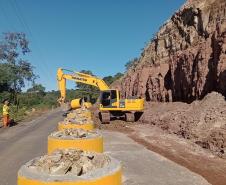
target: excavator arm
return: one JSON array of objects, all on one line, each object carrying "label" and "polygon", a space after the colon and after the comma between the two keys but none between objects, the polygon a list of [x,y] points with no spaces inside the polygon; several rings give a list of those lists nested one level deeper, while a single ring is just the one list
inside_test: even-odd
[{"label": "excavator arm", "polygon": [[[66,94],[66,80],[71,80],[73,81],[82,83],[94,86],[98,88],[99,88],[100,91],[109,90],[109,88],[107,84],[101,79],[97,77],[86,74],[85,73],[75,72],[68,70],[60,68],[59,68],[57,72],[57,77],[58,87],[60,91],[61,96],[58,100],[59,103],[63,103],[65,102]],[[70,72],[69,74],[65,74],[64,71],[66,71]]]}]

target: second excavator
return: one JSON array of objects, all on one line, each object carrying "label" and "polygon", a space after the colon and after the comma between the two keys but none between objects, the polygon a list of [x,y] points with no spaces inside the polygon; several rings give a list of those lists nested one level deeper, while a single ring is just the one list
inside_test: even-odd
[{"label": "second excavator", "polygon": [[[143,111],[144,107],[144,99],[140,98],[122,99],[121,98],[120,91],[116,89],[110,89],[110,88],[102,79],[95,76],[89,75],[84,73],[76,72],[60,68],[59,68],[57,72],[57,75],[58,87],[60,91],[61,96],[58,101],[59,101],[61,105],[65,103],[66,93],[66,80],[71,80],[77,82],[86,84],[94,86],[99,88],[100,92],[99,101],[98,99],[99,107],[99,116],[102,123],[110,123],[111,118],[123,118],[127,121],[130,122],[134,122],[136,118],[136,115],[141,115]],[[65,71],[70,72],[66,74],[65,75]]]}]

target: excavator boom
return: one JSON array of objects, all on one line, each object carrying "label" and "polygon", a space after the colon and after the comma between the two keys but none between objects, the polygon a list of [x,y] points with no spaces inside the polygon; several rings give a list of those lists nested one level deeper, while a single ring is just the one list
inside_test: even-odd
[{"label": "excavator boom", "polygon": [[[57,77],[58,85],[59,91],[60,89],[61,96],[59,100],[60,102],[64,102],[66,97],[66,80],[71,80],[77,82],[83,83],[85,84],[94,86],[99,88],[100,91],[109,90],[109,88],[107,84],[101,79],[97,77],[93,76],[84,73],[69,71],[71,70],[67,70],[60,68],[59,68],[57,72]],[[71,73],[69,74],[64,74],[64,71],[68,71]]]}]

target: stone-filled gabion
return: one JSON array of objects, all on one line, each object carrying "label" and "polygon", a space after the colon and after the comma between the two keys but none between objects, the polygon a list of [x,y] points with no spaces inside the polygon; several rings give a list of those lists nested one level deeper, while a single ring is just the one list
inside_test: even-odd
[{"label": "stone-filled gabion", "polygon": [[107,155],[93,152],[86,152],[79,150],[68,149],[64,150],[58,150],[49,155],[45,155],[34,159],[28,162],[21,167],[18,173],[18,185],[75,185],[121,185],[121,165],[118,161],[111,157]]},{"label": "stone-filled gabion", "polygon": [[71,112],[67,114],[67,118],[71,119],[80,117],[81,119],[81,117],[90,119],[92,118],[92,114],[91,111],[85,108],[78,108],[80,109],[76,109]]},{"label": "stone-filled gabion", "polygon": [[53,132],[48,138],[48,153],[50,153],[57,149],[62,149],[71,148],[80,149],[86,151],[103,152],[103,138],[101,134],[99,132],[95,131],[88,131],[81,129],[63,129],[65,130]]},{"label": "stone-filled gabion", "polygon": [[94,125],[93,121],[89,119],[85,119],[81,120],[77,119],[69,119],[71,120],[66,120],[62,122],[59,122],[58,125],[58,130],[61,131],[65,129],[71,129],[69,128],[77,129],[92,130],[95,128]]},{"label": "stone-filled gabion", "polygon": [[94,129],[94,125],[91,114],[90,110],[89,110],[85,108],[82,108],[74,110],[68,114],[67,113],[67,117],[64,120],[64,121],[58,123],[58,131],[71,128],[75,128],[79,129],[80,128],[86,130],[92,130]]}]

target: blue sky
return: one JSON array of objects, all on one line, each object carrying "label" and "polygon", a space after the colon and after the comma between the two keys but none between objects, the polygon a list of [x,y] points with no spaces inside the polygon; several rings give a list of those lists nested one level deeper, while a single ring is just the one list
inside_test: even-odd
[{"label": "blue sky", "polygon": [[[0,0],[0,33],[10,31],[25,32],[30,42],[30,47],[32,51],[26,58],[30,61],[35,68],[35,73],[41,77],[36,81],[43,84],[49,90],[56,89],[56,71],[58,67],[62,67],[79,71],[83,69],[90,70],[96,75],[102,77],[114,74],[118,72],[124,72],[124,66],[126,62],[135,57],[139,57],[141,50],[157,31],[160,26],[184,3],[184,0],[90,0]],[[71,88],[75,85],[69,82],[68,87]]]}]

